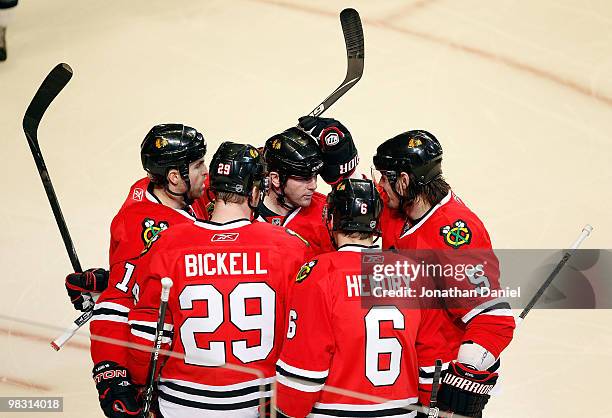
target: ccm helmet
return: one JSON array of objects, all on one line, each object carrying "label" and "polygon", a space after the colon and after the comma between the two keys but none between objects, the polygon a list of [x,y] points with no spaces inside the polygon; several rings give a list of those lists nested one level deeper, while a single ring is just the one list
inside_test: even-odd
[{"label": "ccm helmet", "polygon": [[178,170],[182,178],[189,184],[189,164],[202,158],[206,152],[206,143],[203,135],[194,128],[180,124],[161,124],[153,127],[145,137],[141,145],[141,159],[143,167],[151,176],[153,182],[159,184],[167,184],[166,176],[169,170],[174,168]]},{"label": "ccm helmet", "polygon": [[390,182],[394,184],[401,172],[412,173],[416,176],[416,181],[418,185],[423,186],[442,175],[441,165],[443,152],[440,144],[433,134],[423,130],[412,130],[398,135],[382,143],[377,149],[376,153],[373,158],[375,168],[380,171],[390,172],[389,178]]},{"label": "ccm helmet", "polygon": [[289,176],[293,176],[305,178],[309,178],[318,174],[323,165],[322,155],[318,145],[314,137],[300,129],[296,127],[292,127],[279,134],[273,136],[266,141],[264,149],[264,155],[268,170],[278,172],[284,180]]},{"label": "ccm helmet", "polygon": [[261,155],[257,149],[253,146],[226,141],[222,143],[212,158],[210,169],[210,189],[214,192],[225,192],[234,193],[243,196],[250,196],[254,186],[258,187],[261,193],[265,193],[266,187],[266,175],[265,164]]},{"label": "ccm helmet", "polygon": [[327,198],[327,210],[326,214],[328,227],[331,220],[331,231],[377,233],[379,230],[379,220],[383,207],[383,202],[374,184],[371,180],[349,178],[342,180],[334,186]]}]

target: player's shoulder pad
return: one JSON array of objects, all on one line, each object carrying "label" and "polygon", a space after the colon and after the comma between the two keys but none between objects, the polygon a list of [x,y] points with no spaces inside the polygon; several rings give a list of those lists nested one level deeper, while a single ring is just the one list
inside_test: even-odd
[{"label": "player's shoulder pad", "polygon": [[310,247],[310,243],[300,235],[294,231],[286,227],[275,225],[266,222],[252,221],[252,227],[256,230],[260,230],[262,234],[265,234],[266,242],[276,245],[290,245],[292,243],[301,247]]},{"label": "player's shoulder pad", "polygon": [[477,240],[489,240],[488,233],[481,220],[453,193],[451,199],[447,205],[442,206],[432,218],[432,227],[436,231],[431,231],[434,235],[436,232],[444,244],[450,248],[457,249],[467,246]]},{"label": "player's shoulder pad", "polygon": [[316,266],[320,263],[318,258],[315,258],[303,264],[296,275],[295,282],[300,283],[304,282],[315,270]]}]

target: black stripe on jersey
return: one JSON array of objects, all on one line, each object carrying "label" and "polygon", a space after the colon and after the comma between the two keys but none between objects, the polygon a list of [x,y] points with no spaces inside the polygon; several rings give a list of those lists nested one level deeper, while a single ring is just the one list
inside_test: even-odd
[{"label": "black stripe on jersey", "polygon": [[490,367],[486,370],[492,373],[499,369],[500,365],[500,359],[497,359],[495,363]]},{"label": "black stripe on jersey", "polygon": [[94,309],[93,316],[98,315],[113,315],[122,316],[127,318],[129,313],[128,312],[124,312],[117,310],[109,308],[96,308],[98,309]]},{"label": "black stripe on jersey", "polygon": [[419,368],[419,377],[422,378],[433,378],[435,373],[435,371],[429,372],[427,372]]},{"label": "black stripe on jersey", "polygon": [[[387,417],[392,416],[405,415],[409,414],[413,411],[407,409],[399,408],[395,408],[380,410],[357,411],[351,410],[352,411],[345,410],[323,409],[315,408],[312,409],[311,413],[313,413],[335,417]],[[416,407],[416,403],[414,406]]]},{"label": "black stripe on jersey", "polygon": [[468,323],[479,315],[489,312],[494,310],[503,309],[511,310],[511,306],[506,302],[500,302],[484,309],[476,315],[473,316],[466,324]]},{"label": "black stripe on jersey", "polygon": [[[131,324],[131,329],[132,329],[149,334],[155,336],[156,332],[156,328],[155,327],[147,326],[139,324]],[[163,336],[165,337],[172,338],[173,336],[173,331],[165,330],[163,330]]]},{"label": "black stripe on jersey", "polygon": [[317,378],[307,377],[289,372],[277,364],[276,367],[276,371],[280,374],[287,377],[290,377],[310,382],[318,384],[323,384],[325,383],[327,378],[326,377],[322,378]]},{"label": "black stripe on jersey", "polygon": [[[253,400],[235,403],[223,404],[214,404],[198,402],[177,397],[166,393],[162,391],[158,391],[158,396],[167,401],[172,403],[189,407],[210,410],[235,410],[258,406],[260,402],[260,399],[253,399]],[[265,402],[269,400],[269,398],[264,398]]]},{"label": "black stripe on jersey", "polygon": [[[159,386],[165,386],[170,389],[188,394],[201,396],[221,398],[225,398],[241,396],[257,392],[261,392],[260,386],[254,386],[233,390],[225,390],[215,391],[192,388],[178,384],[174,382],[162,381],[164,382],[159,382]],[[271,391],[271,384],[263,384],[264,391]]]}]

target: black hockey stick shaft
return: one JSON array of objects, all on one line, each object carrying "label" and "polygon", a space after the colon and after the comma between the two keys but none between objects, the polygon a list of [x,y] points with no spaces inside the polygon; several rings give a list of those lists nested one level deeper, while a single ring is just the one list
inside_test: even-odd
[{"label": "black hockey stick shaft", "polygon": [[439,408],[437,408],[437,396],[439,388],[442,366],[442,360],[438,359],[435,362],[435,367],[433,379],[431,395],[428,413],[428,418],[437,418],[439,415]]},{"label": "black hockey stick shaft", "polygon": [[592,225],[586,225],[582,230],[580,235],[570,248],[570,249],[565,252],[562,258],[538,290],[521,313],[517,321],[519,324],[526,316],[535,305],[554,279],[563,268],[572,255],[585,239],[589,236],[593,229]]},{"label": "black hockey stick shaft", "polygon": [[165,318],[166,314],[170,290],[173,284],[172,280],[165,276],[161,281],[161,287],[160,306],[158,314],[155,337],[155,344],[151,354],[147,380],[145,388],[142,415],[143,418],[148,418],[153,396],[154,385],[157,377],[156,373],[159,355],[163,339]]},{"label": "black hockey stick shaft", "polygon": [[308,115],[318,117],[357,83],[362,78],[364,67],[364,38],[362,25],[359,14],[355,9],[347,8],[340,13],[340,19],[346,46],[347,58],[347,72],[344,80],[337,89],[333,92]]},{"label": "black hockey stick shaft", "polygon": [[68,64],[62,63],[56,66],[47,76],[39,88],[27,109],[23,121],[23,128],[41,179],[67,252],[74,271],[81,272],[82,270],[76,251],[64,218],[38,142],[38,129],[40,122],[49,106],[57,96],[69,82],[73,74],[72,70]]}]

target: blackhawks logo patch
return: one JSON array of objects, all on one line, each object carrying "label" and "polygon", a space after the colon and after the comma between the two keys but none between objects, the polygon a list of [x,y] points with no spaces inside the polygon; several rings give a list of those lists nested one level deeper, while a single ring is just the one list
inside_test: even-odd
[{"label": "blackhawks logo patch", "polygon": [[143,230],[141,236],[145,246],[141,254],[142,255],[149,251],[155,241],[160,237],[160,233],[168,228],[168,222],[162,221],[156,224],[154,220],[146,217],[142,223]]},{"label": "blackhawks logo patch", "polygon": [[459,219],[451,225],[443,226],[440,230],[440,234],[443,238],[445,243],[451,247],[456,249],[471,242],[472,235],[471,231],[466,222]]},{"label": "blackhawks logo patch", "polygon": [[317,264],[318,260],[312,260],[301,267],[296,277],[296,283],[300,283],[306,279],[310,274],[315,266]]}]

